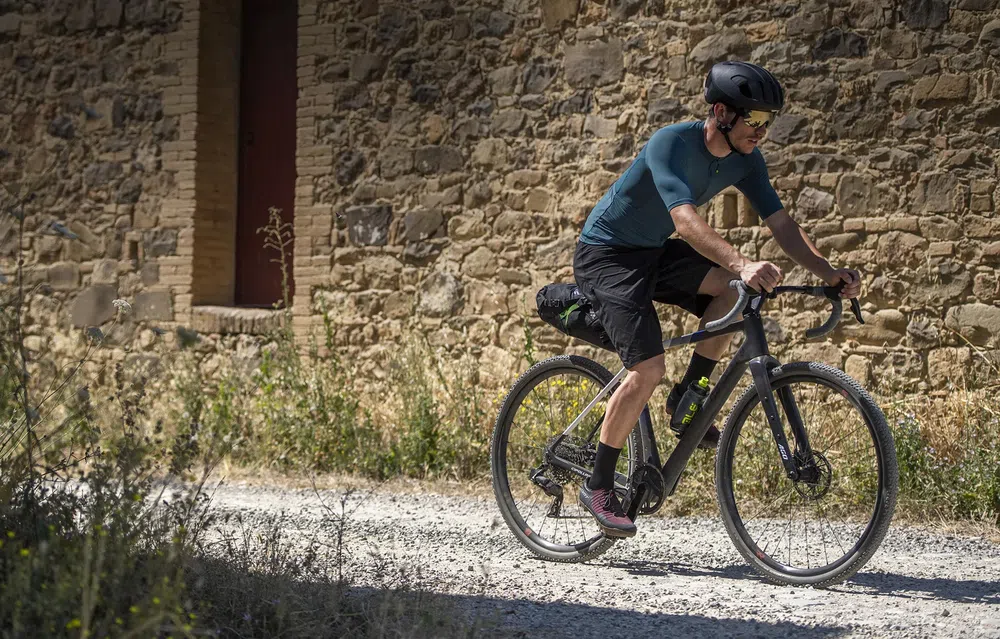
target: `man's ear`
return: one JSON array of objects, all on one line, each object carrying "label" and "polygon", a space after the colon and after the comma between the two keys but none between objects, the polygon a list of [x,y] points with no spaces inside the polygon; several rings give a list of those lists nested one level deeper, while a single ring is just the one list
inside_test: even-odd
[{"label": "man's ear", "polygon": [[728,122],[730,115],[727,106],[721,103],[716,103],[713,107],[713,113],[716,118],[717,119],[723,122]]}]

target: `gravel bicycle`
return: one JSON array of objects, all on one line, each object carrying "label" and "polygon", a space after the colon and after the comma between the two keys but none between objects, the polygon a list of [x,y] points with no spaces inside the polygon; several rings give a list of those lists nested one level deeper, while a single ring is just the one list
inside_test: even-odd
[{"label": "gravel bicycle", "polygon": [[[770,354],[761,314],[766,301],[792,292],[829,300],[833,310],[824,325],[805,331],[810,339],[831,332],[841,319],[842,306],[839,287],[782,286],[761,294],[735,280],[729,284],[740,294],[730,313],[693,333],[664,340],[665,349],[693,343],[718,335],[743,332],[744,341],[665,462],[661,465],[648,404],[631,432],[616,469],[615,488],[631,520],[654,513],[674,491],[697,446],[749,368],[753,383],[737,398],[725,422],[715,459],[715,485],[723,523],[738,551],[766,579],[776,584],[828,586],[848,579],[870,559],[885,536],[894,511],[899,486],[894,442],[882,411],[859,384],[838,369],[819,362],[781,363]],[[491,470],[495,496],[504,520],[521,543],[544,560],[578,562],[594,558],[617,542],[604,534],[575,498],[581,482],[590,478],[607,401],[627,372],[623,367],[615,376],[593,359],[566,354],[538,362],[516,380],[502,403],[491,440]],[[850,300],[856,320],[864,324],[857,299]]]}]

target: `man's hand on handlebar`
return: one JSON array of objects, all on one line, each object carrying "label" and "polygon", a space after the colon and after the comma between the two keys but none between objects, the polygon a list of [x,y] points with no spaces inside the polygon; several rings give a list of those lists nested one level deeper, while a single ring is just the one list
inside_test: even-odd
[{"label": "man's hand on handlebar", "polygon": [[739,271],[739,275],[744,284],[758,291],[764,290],[770,292],[782,282],[784,276],[780,268],[774,264],[766,261],[746,262]]},{"label": "man's hand on handlebar", "polygon": [[856,298],[859,296],[861,288],[861,275],[857,270],[851,269],[837,269],[826,279],[828,286],[835,286],[844,281],[844,287],[841,293],[841,297],[847,299]]}]

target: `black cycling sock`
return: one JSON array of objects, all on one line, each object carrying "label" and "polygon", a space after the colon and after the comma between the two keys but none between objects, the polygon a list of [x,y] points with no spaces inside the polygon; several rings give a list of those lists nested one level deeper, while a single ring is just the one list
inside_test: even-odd
[{"label": "black cycling sock", "polygon": [[598,446],[594,472],[588,483],[588,487],[592,490],[603,489],[610,489],[614,488],[615,468],[622,449],[612,447],[600,442]]},{"label": "black cycling sock", "polygon": [[697,353],[693,353],[688,369],[679,385],[681,394],[687,390],[691,383],[699,380],[703,377],[710,377],[719,361],[712,360]]}]

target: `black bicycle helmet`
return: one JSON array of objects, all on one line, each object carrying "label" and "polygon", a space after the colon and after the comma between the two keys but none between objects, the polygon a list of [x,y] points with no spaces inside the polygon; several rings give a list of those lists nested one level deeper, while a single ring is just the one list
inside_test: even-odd
[{"label": "black bicycle helmet", "polygon": [[759,66],[750,63],[737,61],[725,61],[715,64],[710,70],[705,83],[705,99],[709,104],[722,103],[743,111],[756,110],[777,111],[782,108],[784,101],[784,92],[779,82],[771,73]]}]

